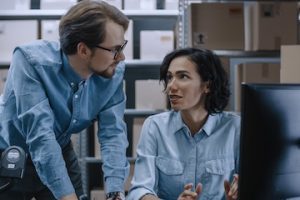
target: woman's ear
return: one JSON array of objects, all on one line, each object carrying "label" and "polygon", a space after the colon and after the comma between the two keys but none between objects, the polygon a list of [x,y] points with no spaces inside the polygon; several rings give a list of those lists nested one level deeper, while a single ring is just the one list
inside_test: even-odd
[{"label": "woman's ear", "polygon": [[204,93],[207,94],[210,92],[210,81],[206,81],[204,84],[205,89],[204,87]]}]

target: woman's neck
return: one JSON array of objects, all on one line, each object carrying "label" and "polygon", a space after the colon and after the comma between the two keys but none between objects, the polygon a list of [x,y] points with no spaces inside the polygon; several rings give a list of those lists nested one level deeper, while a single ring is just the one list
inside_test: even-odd
[{"label": "woman's neck", "polygon": [[185,124],[186,124],[190,131],[193,137],[201,128],[202,128],[206,121],[208,117],[208,112],[204,109],[197,109],[199,110],[187,111],[181,111],[181,116]]}]

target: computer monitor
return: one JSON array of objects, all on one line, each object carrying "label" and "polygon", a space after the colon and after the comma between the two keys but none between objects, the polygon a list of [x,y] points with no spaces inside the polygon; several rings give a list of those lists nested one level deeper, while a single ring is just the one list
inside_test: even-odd
[{"label": "computer monitor", "polygon": [[277,200],[295,198],[300,197],[300,84],[242,84],[241,127],[240,150],[239,181],[239,200]]}]

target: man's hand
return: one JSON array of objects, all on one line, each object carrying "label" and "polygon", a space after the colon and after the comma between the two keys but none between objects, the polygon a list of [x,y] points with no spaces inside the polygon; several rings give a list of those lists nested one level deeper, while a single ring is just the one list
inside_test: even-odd
[{"label": "man's hand", "polygon": [[237,174],[234,174],[234,178],[231,184],[230,183],[229,181],[225,180],[224,183],[225,192],[226,200],[236,200],[238,197],[238,178],[239,178]]},{"label": "man's hand", "polygon": [[61,198],[60,200],[78,200],[78,199],[75,193],[68,195]]},{"label": "man's hand", "polygon": [[196,187],[195,192],[192,192],[191,190],[193,186],[192,184],[187,184],[184,186],[184,190],[180,195],[178,198],[178,200],[197,200],[199,198],[200,194],[202,191],[202,185],[200,182]]}]

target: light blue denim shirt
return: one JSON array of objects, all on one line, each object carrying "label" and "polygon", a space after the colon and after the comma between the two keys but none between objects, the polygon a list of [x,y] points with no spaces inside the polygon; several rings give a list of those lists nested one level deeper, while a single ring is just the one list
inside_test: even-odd
[{"label": "light blue denim shirt", "polygon": [[77,133],[90,126],[94,121],[98,119],[98,137],[101,144],[103,167],[106,183],[106,192],[124,191],[123,185],[128,173],[129,166],[126,156],[126,149],[128,145],[126,130],[126,126],[123,120],[126,99],[123,89],[123,77],[125,69],[124,62],[120,63],[116,69],[115,75],[110,80],[96,75],[91,75],[87,80],[83,80],[70,66],[67,58],[61,51],[58,43],[43,41],[37,41],[33,43],[15,48],[3,95],[0,98],[0,148],[3,149],[9,145],[19,145],[29,152],[33,162],[42,181],[53,193],[57,199],[74,191],[60,149],[68,144],[72,133]]},{"label": "light blue denim shirt", "polygon": [[224,179],[232,180],[233,174],[237,172],[239,154],[240,117],[234,113],[225,112],[213,115],[209,115],[207,121],[201,130],[192,137],[189,130],[182,120],[180,112],[171,111],[151,116],[146,119],[142,129],[139,143],[137,149],[137,157],[132,185],[129,193],[127,197],[128,200],[138,200],[142,196],[148,193],[156,195],[161,199],[170,200],[176,200],[183,190],[185,184],[192,183],[195,187],[200,181],[203,185],[203,191],[199,200],[219,200],[224,199],[225,195],[224,188]]}]

